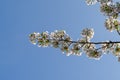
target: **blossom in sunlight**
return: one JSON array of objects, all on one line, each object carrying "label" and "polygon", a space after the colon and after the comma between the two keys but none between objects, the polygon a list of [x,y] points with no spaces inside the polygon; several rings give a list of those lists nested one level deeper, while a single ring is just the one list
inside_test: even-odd
[{"label": "blossom in sunlight", "polygon": [[44,31],[46,32],[42,32],[40,37],[37,39],[38,43],[37,43],[39,48],[40,47],[42,46],[43,47],[48,47],[51,43],[50,38],[50,34],[49,36],[48,31]]},{"label": "blossom in sunlight", "polygon": [[44,31],[46,32],[42,32],[41,35],[43,39],[45,39],[49,38],[49,36],[48,31]]},{"label": "blossom in sunlight", "polygon": [[43,46],[41,47],[46,47],[50,45],[51,42],[50,41],[48,32],[47,31],[45,32],[40,33],[42,34],[38,33],[35,32],[29,35],[29,39],[32,44],[37,44],[39,48],[40,47]]},{"label": "blossom in sunlight", "polygon": [[94,34],[94,30],[92,29],[85,28],[87,29],[83,29],[81,33],[82,37],[84,37],[89,39],[93,38]]},{"label": "blossom in sunlight", "polygon": [[106,19],[105,24],[106,29],[112,32],[114,30],[115,30],[114,24],[114,20],[111,16],[111,18]]},{"label": "blossom in sunlight", "polygon": [[96,4],[97,0],[86,0],[87,5],[91,5]]},{"label": "blossom in sunlight", "polygon": [[118,57],[120,56],[120,42],[118,45],[117,43],[114,47],[113,54]]},{"label": "blossom in sunlight", "polygon": [[57,39],[58,40],[63,39],[66,34],[67,33],[63,30],[58,30],[60,31],[56,30],[53,32],[51,32],[50,37],[52,39]]},{"label": "blossom in sunlight", "polygon": [[[114,48],[113,49],[114,45],[115,44],[104,44],[100,45],[103,46],[101,48],[103,53],[106,54],[110,53]],[[107,40],[106,42],[108,42]]]},{"label": "blossom in sunlight", "polygon": [[39,36],[40,38],[40,34],[35,32],[33,34],[32,32],[29,36],[29,39],[32,44],[36,44],[36,40]]},{"label": "blossom in sunlight", "polygon": [[72,41],[71,37],[70,37],[67,35],[66,35],[63,40],[64,41],[60,41],[61,46],[62,45],[67,44],[67,45],[71,45],[71,41]]},{"label": "blossom in sunlight", "polygon": [[74,55],[80,56],[82,54],[82,50],[80,49],[81,47],[79,43],[74,44],[72,46],[71,53]]},{"label": "blossom in sunlight", "polygon": [[112,32],[114,30],[120,30],[120,21],[116,19],[112,18],[114,17],[109,17],[111,18],[106,19],[105,24],[106,29]]},{"label": "blossom in sunlight", "polygon": [[59,45],[59,41],[55,40],[52,40],[51,43],[51,45],[55,48],[59,48],[60,43]]},{"label": "blossom in sunlight", "polygon": [[100,11],[105,15],[109,17],[112,17],[116,19],[119,17],[120,9],[120,2],[118,2],[114,3],[113,0],[98,0],[96,1],[100,2]]},{"label": "blossom in sunlight", "polygon": [[50,44],[51,43],[49,39],[39,38],[37,41],[37,43],[38,47],[42,47],[40,46],[44,47],[48,47]]},{"label": "blossom in sunlight", "polygon": [[108,16],[111,16],[113,14],[114,10],[114,5],[109,4],[105,3],[103,4],[101,4],[100,9],[101,12]]},{"label": "blossom in sunlight", "polygon": [[62,47],[68,45],[66,46],[70,46],[71,45],[71,41],[72,41],[71,37],[68,36],[70,35],[65,34],[63,38],[62,36],[62,40],[61,37],[58,39],[53,39],[53,41],[58,41],[59,43],[59,47]]},{"label": "blossom in sunlight", "polygon": [[70,52],[69,47],[69,45],[65,43],[66,44],[62,44],[61,47],[61,51],[64,53],[68,54]]},{"label": "blossom in sunlight", "polygon": [[84,44],[84,46],[82,48],[85,53],[92,49],[93,49],[97,48],[95,46],[95,44]]},{"label": "blossom in sunlight", "polygon": [[96,0],[101,3],[101,4],[106,3],[112,2],[112,0]]},{"label": "blossom in sunlight", "polygon": [[117,18],[115,21],[114,19],[114,26],[116,30],[120,31],[120,22]]},{"label": "blossom in sunlight", "polygon": [[86,52],[88,53],[86,53],[88,57],[92,59],[99,60],[101,58],[102,54],[102,53],[103,52],[92,49],[88,49],[90,50]]}]

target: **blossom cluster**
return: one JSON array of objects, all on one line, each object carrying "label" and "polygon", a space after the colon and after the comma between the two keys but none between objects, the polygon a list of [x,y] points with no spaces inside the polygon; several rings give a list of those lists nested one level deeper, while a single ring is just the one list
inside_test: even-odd
[{"label": "blossom cluster", "polygon": [[65,34],[67,33],[63,30],[57,30],[53,32],[49,33],[47,31],[45,32],[39,33],[35,32],[30,34],[29,37],[30,42],[35,45],[38,45],[38,47],[46,47],[51,46],[55,48],[59,48],[64,54],[65,52],[67,56],[71,55],[75,55],[79,56],[83,55],[81,54],[84,53],[88,56],[87,57],[92,59],[99,60],[102,56],[103,54],[107,54],[109,51],[109,53],[113,53],[116,57],[120,57],[120,43],[114,43],[106,42],[102,43],[102,46],[101,43],[99,43],[99,47],[97,46],[96,48],[96,44],[98,44],[98,43],[93,42],[89,41],[93,38],[94,32],[94,30],[92,29],[85,28],[87,29],[83,29],[81,33],[81,37],[82,36],[79,40],[75,41],[74,42],[68,34]]},{"label": "blossom cluster", "polygon": [[89,39],[93,38],[94,32],[94,31],[95,30],[91,29],[85,28],[87,29],[83,29],[81,33],[82,37],[84,37],[88,39]]},{"label": "blossom cluster", "polygon": [[120,22],[118,18],[119,17],[120,9],[120,2],[116,2],[115,4],[112,0],[86,0],[86,2],[88,5],[92,5],[98,2],[100,3],[100,11],[105,15],[109,17],[105,20],[105,25],[106,29],[112,32],[114,30],[116,30],[120,35]]},{"label": "blossom cluster", "polygon": [[120,21],[117,19],[112,18],[114,17],[110,17],[106,19],[105,24],[106,29],[112,32],[114,30],[120,31]]},{"label": "blossom cluster", "polygon": [[[73,41],[71,37],[63,30],[55,30],[55,31],[50,33],[47,31],[40,33],[36,32],[32,33],[29,35],[29,39],[31,43],[38,46],[39,47],[47,47],[51,46],[55,48],[59,48],[62,52],[68,56],[70,55],[74,55],[81,56],[82,54],[83,53],[87,55],[87,57],[93,59],[98,60],[103,56],[101,55],[111,53],[115,56],[118,57],[118,61],[120,61],[120,41],[114,42],[110,41],[100,42],[91,42],[91,38],[92,39],[94,35],[94,30],[92,29],[86,28],[81,31],[81,38],[76,41]],[[104,15],[108,17],[105,21],[105,25],[106,29],[112,32],[114,30],[116,30],[120,36],[120,22],[118,18],[119,17],[120,9],[120,4],[119,2],[113,3],[113,1],[111,0],[86,0],[86,2],[88,5],[92,5],[98,3],[96,2],[100,3],[100,10]]]},{"label": "blossom cluster", "polygon": [[105,3],[101,4],[101,7],[100,8],[102,13],[103,13],[107,16],[109,17],[105,20],[105,25],[106,29],[110,31],[111,33],[114,29],[115,30],[120,34],[120,22],[118,18],[119,17],[120,9],[120,3],[118,2],[115,4],[111,2],[107,3]]},{"label": "blossom cluster", "polygon": [[112,0],[86,0],[87,5],[92,5],[97,3],[98,2],[101,4],[112,2]]}]

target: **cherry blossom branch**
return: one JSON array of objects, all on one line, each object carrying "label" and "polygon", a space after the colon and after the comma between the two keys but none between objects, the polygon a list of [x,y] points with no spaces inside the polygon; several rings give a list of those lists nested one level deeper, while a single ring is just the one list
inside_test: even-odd
[{"label": "cherry blossom branch", "polygon": [[30,42],[33,44],[39,45],[37,46],[40,47],[47,47],[51,46],[55,48],[60,48],[61,51],[65,53],[66,53],[67,56],[71,55],[75,55],[79,56],[83,53],[82,52],[86,54],[89,58],[98,60],[98,58],[99,60],[104,52],[104,54],[110,52],[117,57],[120,57],[120,41],[111,41],[97,42],[93,42],[89,41],[93,38],[94,32],[94,30],[92,29],[85,28],[87,29],[83,29],[81,33],[81,37],[82,36],[79,40],[75,41],[73,41],[69,35],[63,30],[51,32],[50,34],[46,31],[47,32],[37,33],[35,32],[29,35]]},{"label": "cherry blossom branch", "polygon": [[[75,55],[79,56],[83,53],[82,52],[86,54],[88,58],[99,60],[103,54],[109,53],[108,52],[113,54],[114,56],[118,57],[118,61],[120,61],[120,41],[111,41],[97,42],[93,42],[89,41],[93,38],[94,32],[94,31],[95,30],[86,28],[87,29],[83,29],[81,33],[82,38],[77,41],[73,41],[71,38],[64,30],[60,31],[55,31],[50,34],[47,32],[37,33],[35,32],[29,35],[30,42],[33,44],[39,45],[37,46],[40,47],[46,47],[51,46],[55,48],[60,48],[61,51],[65,53],[66,53],[67,56],[71,55]],[[115,29],[120,36],[120,21],[118,19],[120,12],[120,4],[119,2],[113,3],[113,0],[86,0],[86,2],[88,5],[92,5],[98,2],[100,3],[100,10],[105,16],[109,16],[108,17],[105,21],[105,25],[106,29],[110,31],[111,33]]]}]

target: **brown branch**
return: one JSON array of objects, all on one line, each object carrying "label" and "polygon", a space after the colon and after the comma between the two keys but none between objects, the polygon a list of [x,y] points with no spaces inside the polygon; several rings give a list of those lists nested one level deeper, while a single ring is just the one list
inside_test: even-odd
[{"label": "brown branch", "polygon": [[117,32],[120,36],[120,31],[117,30]]},{"label": "brown branch", "polygon": [[[85,44],[111,44],[116,43],[120,43],[120,41],[115,41],[103,42],[83,42],[73,41],[66,41],[68,42],[74,43]],[[66,42],[65,40],[58,40],[61,41],[65,41]]]}]

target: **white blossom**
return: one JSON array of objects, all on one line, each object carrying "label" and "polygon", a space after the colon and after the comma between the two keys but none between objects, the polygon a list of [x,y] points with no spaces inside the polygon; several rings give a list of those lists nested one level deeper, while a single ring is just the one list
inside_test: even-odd
[{"label": "white blossom", "polygon": [[46,39],[49,38],[49,34],[48,31],[43,32],[41,34],[42,38]]},{"label": "white blossom", "polygon": [[105,54],[111,53],[114,48],[114,44],[102,44],[102,46],[101,51]]},{"label": "white blossom", "polygon": [[96,4],[97,0],[86,0],[87,5],[91,5]]},{"label": "white blossom", "polygon": [[61,45],[61,51],[64,53],[69,53],[70,52],[69,47],[70,46],[66,43],[65,43]]},{"label": "white blossom", "polygon": [[80,49],[81,47],[82,46],[78,43],[72,45],[71,53],[74,55],[81,56],[82,53],[82,49]]},{"label": "white blossom", "polygon": [[86,53],[88,57],[92,59],[99,60],[101,58],[102,54],[102,52],[101,51],[97,51],[93,49],[88,49],[90,50],[86,52],[88,53]]},{"label": "white blossom", "polygon": [[106,29],[112,32],[114,30],[119,30],[120,28],[120,21],[116,19],[113,18],[113,17],[109,17],[111,18],[106,19],[105,24]]},{"label": "white blossom", "polygon": [[113,54],[117,57],[119,57],[120,55],[120,42],[118,45],[117,43],[114,47]]},{"label": "white blossom", "polygon": [[94,30],[92,29],[85,28],[87,29],[83,29],[81,33],[82,37],[84,37],[89,39],[93,38],[94,34]]},{"label": "white blossom", "polygon": [[96,0],[102,4],[105,3],[111,3],[113,1],[111,0]]},{"label": "white blossom", "polygon": [[29,36],[29,39],[31,43],[35,45],[36,43],[36,39],[41,35],[39,33],[33,32],[35,33],[31,33]]},{"label": "white blossom", "polygon": [[64,38],[66,34],[67,33],[63,30],[58,30],[60,31],[56,30],[53,32],[51,32],[50,37],[52,39],[58,39],[56,40],[64,39]]},{"label": "white blossom", "polygon": [[51,44],[54,48],[58,48],[59,46],[59,41],[55,40],[53,40],[52,39]]},{"label": "white blossom", "polygon": [[89,50],[94,49],[96,48],[95,44],[85,44],[82,48],[84,52],[88,52]]},{"label": "white blossom", "polygon": [[105,3],[103,3],[102,5],[101,3],[100,10],[101,12],[108,16],[111,16],[113,14],[114,10],[114,5],[109,4]]}]

